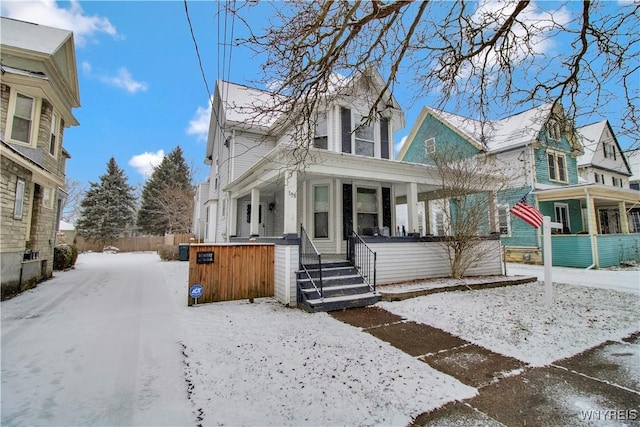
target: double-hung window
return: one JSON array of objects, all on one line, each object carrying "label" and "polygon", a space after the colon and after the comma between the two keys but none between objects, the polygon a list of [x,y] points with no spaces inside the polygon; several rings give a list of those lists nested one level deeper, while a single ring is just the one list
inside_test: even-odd
[{"label": "double-hung window", "polygon": [[15,196],[14,215],[14,219],[21,219],[23,215],[25,190],[25,180],[18,179],[16,183]]},{"label": "double-hung window", "polygon": [[564,155],[559,153],[551,152],[547,152],[547,156],[549,175],[549,179],[552,181],[567,182],[566,160]]},{"label": "double-hung window", "polygon": [[551,139],[558,141],[561,139],[561,134],[560,127],[559,123],[555,120],[550,120],[548,124],[548,134]]},{"label": "double-hung window", "polygon": [[378,192],[376,188],[358,187],[356,193],[356,201],[357,223],[358,234],[369,234],[376,231],[379,223],[378,220]]},{"label": "double-hung window", "polygon": [[509,210],[508,206],[498,206],[498,219],[499,231],[501,236],[511,236],[510,223],[510,219]]},{"label": "double-hung window", "polygon": [[313,188],[313,199],[314,221],[313,230],[314,228],[314,238],[329,238],[329,205],[330,201],[329,192],[329,185],[315,185]]},{"label": "double-hung window", "polygon": [[315,133],[313,143],[314,148],[327,149],[328,147],[328,134],[327,119],[326,114],[319,114],[316,121],[315,126]]},{"label": "double-hung window", "polygon": [[58,129],[58,119],[55,113],[56,112],[52,113],[51,122],[51,127],[50,142],[49,153],[53,156],[55,157],[56,153],[57,146],[56,145],[57,141]]},{"label": "double-hung window", "polygon": [[604,157],[610,159],[617,160],[616,152],[614,143],[606,142],[604,144],[603,142]]},{"label": "double-hung window", "polygon": [[18,93],[16,95],[12,122],[11,137],[12,140],[18,141],[26,143],[31,143],[31,136],[35,102],[34,98]]},{"label": "double-hung window", "polygon": [[365,123],[366,119],[361,116],[357,116],[358,120],[355,120],[355,126],[356,126],[354,134],[355,144],[355,154],[373,157],[374,155],[375,139],[373,122]]}]

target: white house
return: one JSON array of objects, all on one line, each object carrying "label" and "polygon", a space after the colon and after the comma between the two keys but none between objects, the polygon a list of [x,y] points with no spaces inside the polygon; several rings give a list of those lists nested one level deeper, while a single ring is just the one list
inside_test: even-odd
[{"label": "white house", "polygon": [[[276,243],[276,297],[284,303],[295,305],[301,294],[296,288],[295,271],[303,267],[310,250],[324,260],[329,258],[345,260],[355,250],[348,243],[353,231],[368,244],[368,250],[377,253],[376,273],[359,271],[373,291],[374,284],[451,274],[443,249],[432,241],[420,241],[419,236],[396,237],[395,199],[408,200],[408,229],[418,230],[417,194],[439,189],[438,173],[433,166],[394,161],[393,132],[405,126],[403,111],[391,93],[385,95],[384,109],[378,111],[376,120],[366,123],[362,119],[368,115],[373,97],[384,85],[378,72],[370,70],[339,86],[325,104],[325,108],[312,118],[315,135],[302,142],[292,136],[293,124],[281,116],[255,113],[274,100],[273,94],[222,80],[216,83],[205,161],[211,168],[209,179],[209,196],[206,202],[206,241],[215,243],[247,241],[251,238]],[[501,274],[499,255],[496,262],[490,260],[470,274]]]}]

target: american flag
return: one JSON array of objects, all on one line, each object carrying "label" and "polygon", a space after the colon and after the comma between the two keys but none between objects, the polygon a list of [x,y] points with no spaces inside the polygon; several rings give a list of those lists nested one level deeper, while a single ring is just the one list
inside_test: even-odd
[{"label": "american flag", "polygon": [[543,215],[539,210],[532,206],[527,203],[527,194],[526,194],[508,211],[515,216],[523,220],[535,228],[539,228],[543,222]]}]

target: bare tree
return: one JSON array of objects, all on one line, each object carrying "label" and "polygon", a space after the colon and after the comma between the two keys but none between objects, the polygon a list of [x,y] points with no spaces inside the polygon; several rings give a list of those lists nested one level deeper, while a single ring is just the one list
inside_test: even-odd
[{"label": "bare tree", "polygon": [[84,196],[85,191],[81,182],[74,180],[66,176],[64,190],[68,196],[64,200],[64,204],[62,210],[62,220],[67,222],[72,223],[79,217],[80,211],[80,203]]},{"label": "bare tree", "polygon": [[[482,122],[545,103],[560,101],[570,121],[608,118],[615,124],[618,136],[627,135],[638,144],[638,119],[640,64],[637,60],[640,42],[640,4],[636,2],[594,2],[590,1],[557,3],[525,1],[440,2],[431,1],[344,1],[275,3],[269,27],[261,33],[255,31],[243,42],[265,57],[263,83],[275,92],[271,111],[282,112],[307,135],[312,127],[307,122],[332,92],[339,72],[347,81],[371,65],[383,74],[385,81],[371,107],[369,120],[386,107],[388,90],[393,91],[402,76],[413,76],[413,100],[451,111],[465,110],[467,115]],[[231,10],[240,20],[250,12],[255,2],[230,3]]]},{"label": "bare tree", "polygon": [[462,278],[468,269],[476,266],[490,255],[495,254],[495,248],[487,243],[487,235],[494,233],[499,234],[497,204],[500,194],[508,188],[510,183],[522,177],[522,171],[504,164],[499,158],[482,154],[471,155],[467,150],[448,147],[428,155],[427,163],[434,164],[441,187],[430,202],[433,208],[438,210],[442,216],[442,231],[445,237],[440,241],[446,250],[453,278]]},{"label": "bare tree", "polygon": [[155,205],[163,219],[166,228],[165,232],[170,234],[175,233],[186,233],[191,230],[192,222],[192,215],[194,203],[194,192],[192,187],[186,190],[182,186],[174,185],[167,185],[162,187],[162,191],[158,192],[155,199]]}]

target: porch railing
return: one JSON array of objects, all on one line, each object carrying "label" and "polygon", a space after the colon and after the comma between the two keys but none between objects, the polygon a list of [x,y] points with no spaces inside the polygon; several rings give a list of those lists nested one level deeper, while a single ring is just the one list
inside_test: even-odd
[{"label": "porch railing", "polygon": [[[312,285],[320,297],[323,298],[322,268],[321,255],[315,246],[302,225],[300,228],[299,255],[299,262],[300,270],[304,272]],[[318,277],[314,278],[307,268],[313,266],[314,270],[317,265]]]},{"label": "porch railing", "polygon": [[353,232],[352,233],[349,239],[348,254],[348,259],[354,266],[364,281],[374,293],[376,290],[376,263],[377,255],[364,241],[357,233]]}]

